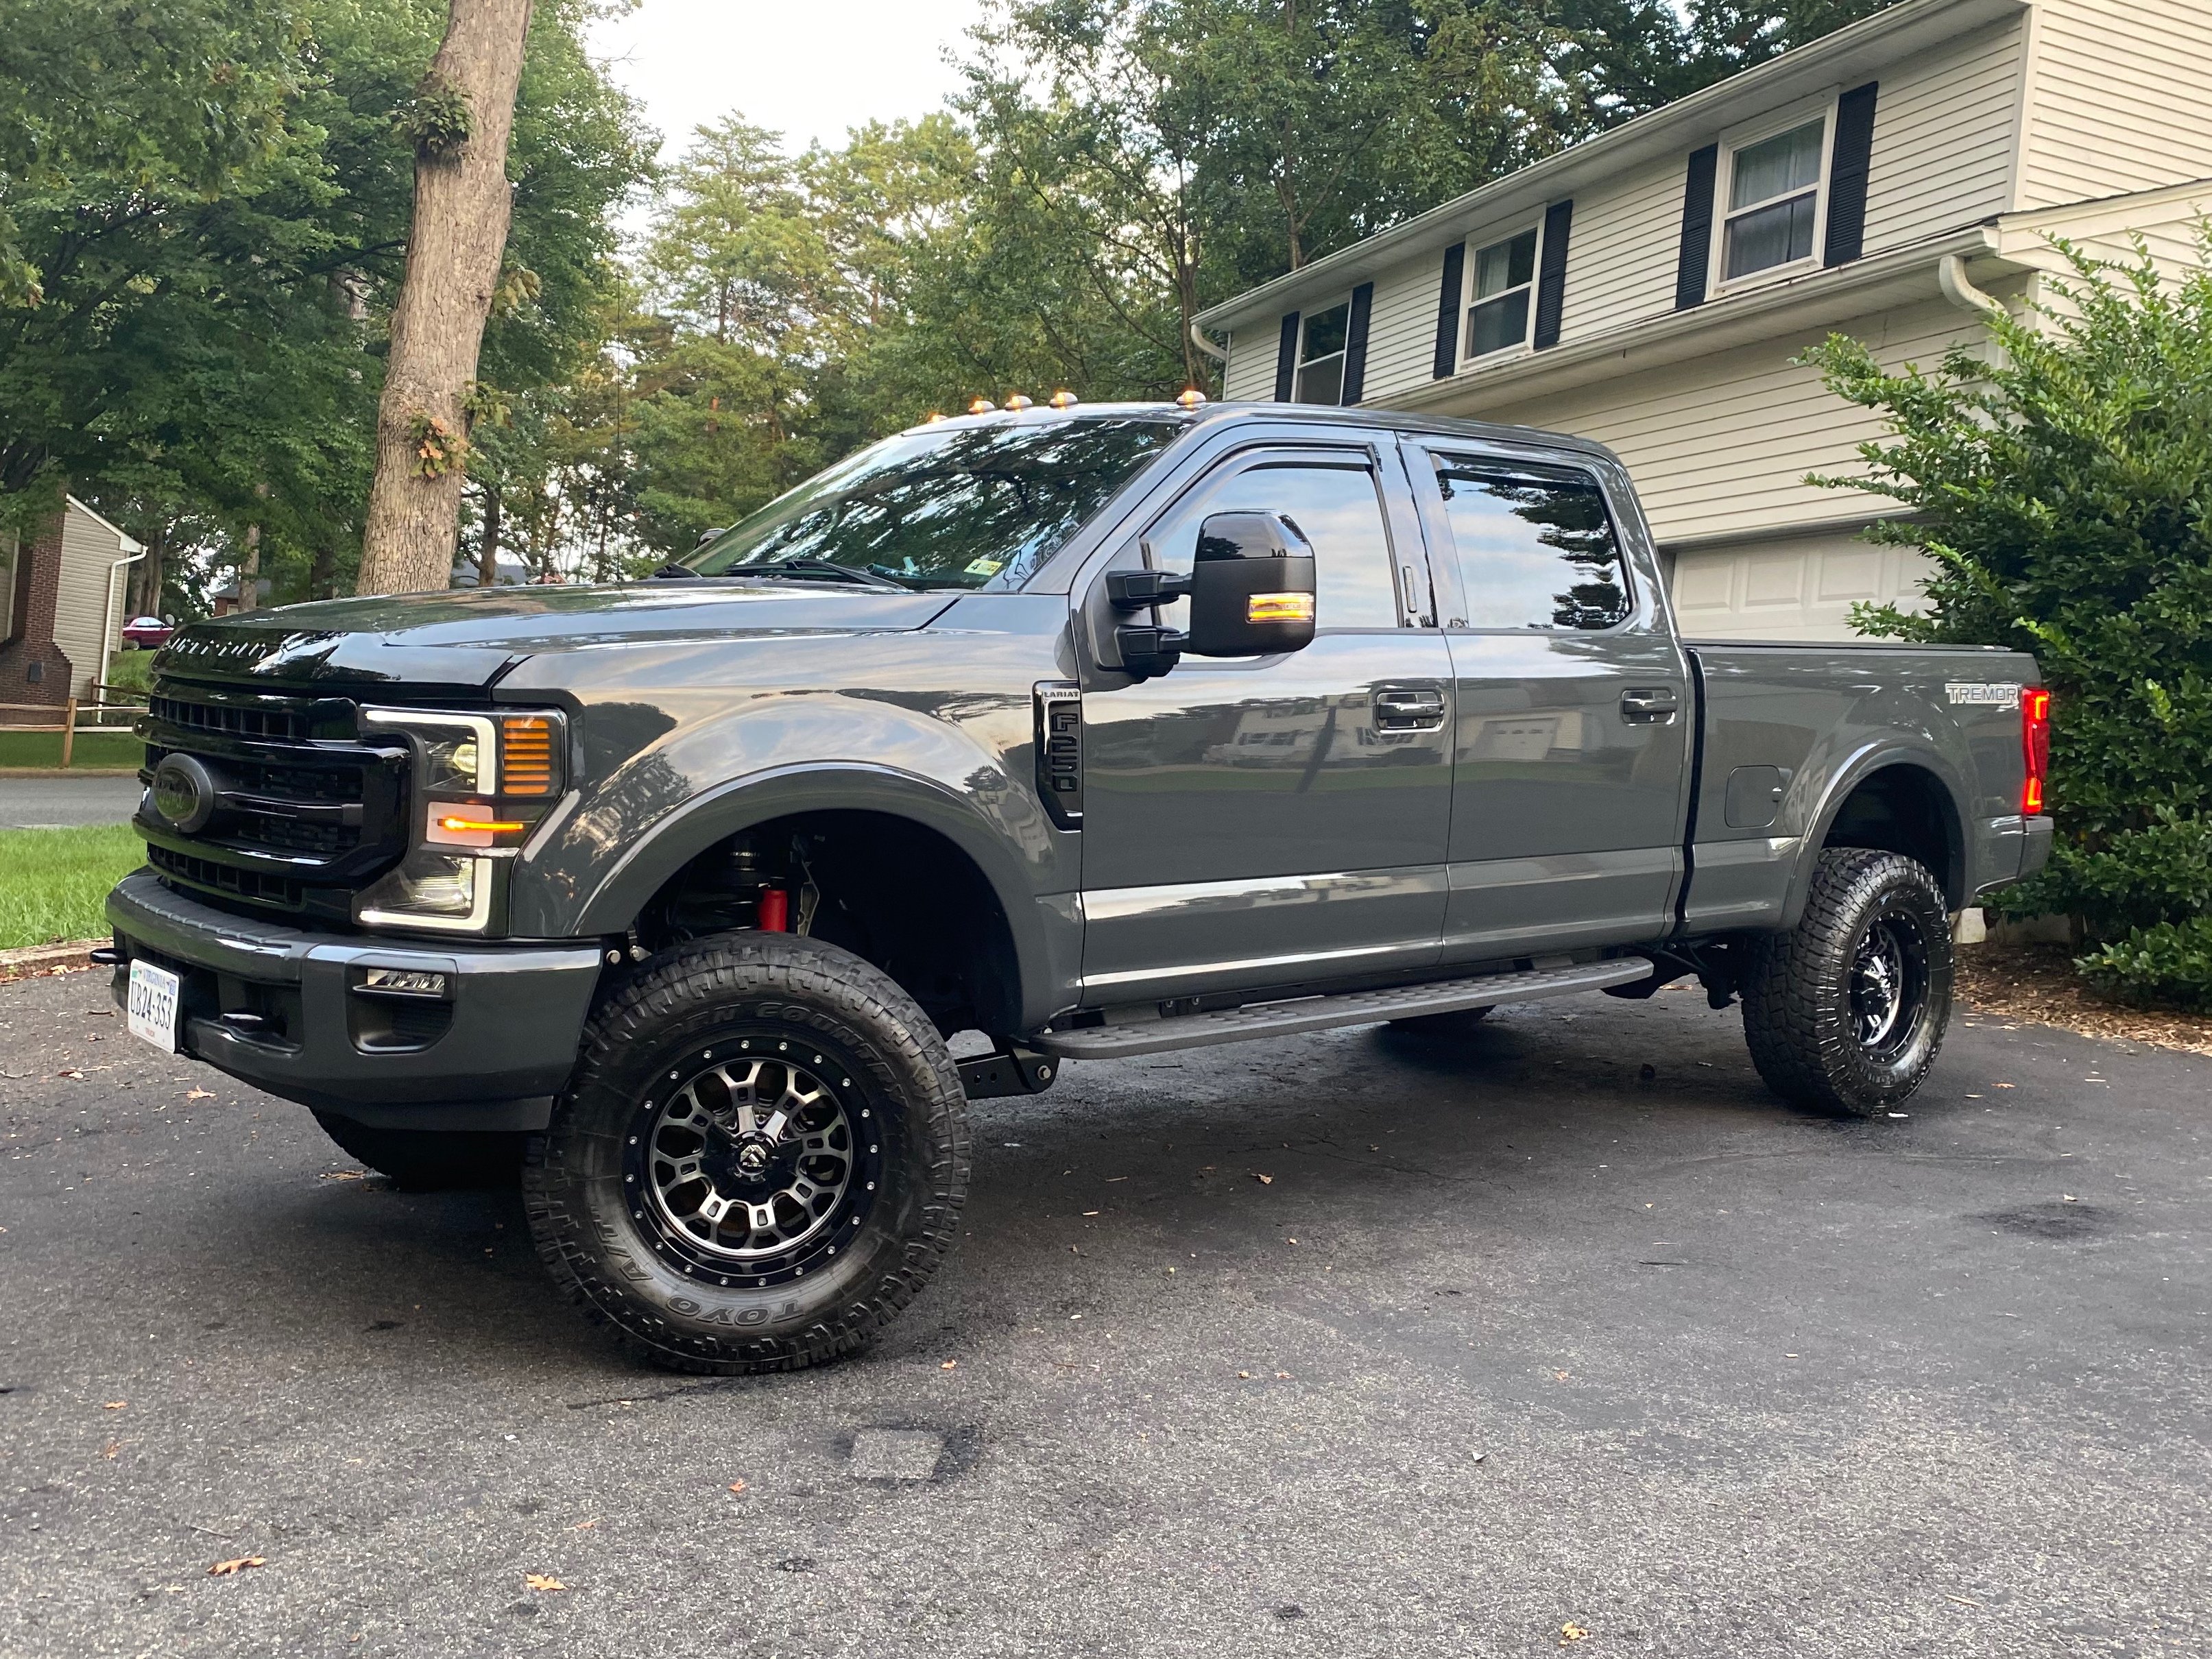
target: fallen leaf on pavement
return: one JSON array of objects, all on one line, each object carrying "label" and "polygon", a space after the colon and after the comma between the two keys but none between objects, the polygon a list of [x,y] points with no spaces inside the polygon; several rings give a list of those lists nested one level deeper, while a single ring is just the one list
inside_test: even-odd
[{"label": "fallen leaf on pavement", "polygon": [[124,1409],[127,1405],[127,1401],[118,1401],[104,1402],[103,1409],[112,1411]]},{"label": "fallen leaf on pavement", "polygon": [[185,1097],[187,1101],[212,1098],[216,1097],[214,1091],[199,1089],[196,1087],[188,1091]]},{"label": "fallen leaf on pavement", "polygon": [[250,1556],[218,1562],[208,1569],[209,1576],[234,1576],[247,1569],[257,1568],[265,1565],[265,1559],[258,1556]]},{"label": "fallen leaf on pavement", "polygon": [[87,1074],[82,1070],[74,1068],[67,1068],[55,1074],[58,1079],[83,1079]]},{"label": "fallen leaf on pavement", "polygon": [[1562,1626],[1560,1645],[1564,1646],[1586,1638],[1589,1632],[1583,1627],[1571,1622]]},{"label": "fallen leaf on pavement", "polygon": [[1249,1380],[1250,1376],[1249,1370],[1241,1370],[1237,1374],[1240,1379]]},{"label": "fallen leaf on pavement", "polygon": [[575,1524],[569,1529],[579,1531],[594,1528],[599,1525],[599,1517],[594,1517]]},{"label": "fallen leaf on pavement", "polygon": [[343,1170],[322,1173],[319,1178],[325,1181],[349,1182],[365,1180],[368,1172],[359,1170]]},{"label": "fallen leaf on pavement", "polygon": [[747,1490],[747,1483],[741,1479],[730,1483],[727,1489],[733,1493],[742,1493]]},{"label": "fallen leaf on pavement", "polygon": [[949,1371],[956,1369],[958,1362],[955,1360],[949,1359],[940,1364],[940,1370]]},{"label": "fallen leaf on pavement", "polygon": [[2063,1202],[2070,1203],[2075,1203],[2080,1201],[2076,1196],[2072,1194],[2062,1194]]},{"label": "fallen leaf on pavement", "polygon": [[568,1587],[556,1577],[531,1573],[526,1575],[526,1587],[532,1590],[546,1593],[567,1592]]},{"label": "fallen leaf on pavement", "polygon": [[1271,1175],[1255,1172],[1255,1178],[1263,1185],[1272,1185],[1275,1178]]},{"label": "fallen leaf on pavement", "polygon": [[103,1446],[101,1454],[104,1458],[112,1460],[118,1455],[124,1443],[121,1440],[114,1440]]}]

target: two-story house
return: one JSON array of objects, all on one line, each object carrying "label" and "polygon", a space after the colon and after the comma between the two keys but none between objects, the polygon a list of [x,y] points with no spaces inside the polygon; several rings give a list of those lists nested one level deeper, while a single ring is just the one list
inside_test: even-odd
[{"label": "two-story house", "polygon": [[1916,600],[1923,559],[1857,538],[1881,506],[1875,497],[1810,487],[1806,475],[1859,471],[1855,446],[1881,434],[1878,420],[1841,402],[1793,358],[1834,330],[1864,339],[1887,365],[1932,364],[1955,342],[1988,349],[1985,308],[2045,298],[2060,259],[2051,234],[2124,256],[2135,233],[2176,267],[2192,258],[2192,223],[2212,208],[2212,0],[1909,0],[1638,118],[1207,311],[1198,325],[1228,340],[1224,395],[1413,410],[1565,430],[1611,445],[1632,471],[1667,560],[1682,626],[1692,635],[1845,638],[1854,601]]}]

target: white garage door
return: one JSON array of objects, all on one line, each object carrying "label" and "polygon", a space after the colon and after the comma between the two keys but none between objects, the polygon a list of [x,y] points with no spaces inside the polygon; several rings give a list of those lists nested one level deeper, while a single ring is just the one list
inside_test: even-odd
[{"label": "white garage door", "polygon": [[1671,596],[1684,636],[1774,640],[1845,640],[1857,638],[1848,620],[1856,603],[1896,603],[1909,610],[1920,608],[1919,580],[1933,568],[1924,556],[1911,550],[1878,546],[1846,534],[1794,538],[1724,549],[1682,551],[1675,559]]}]

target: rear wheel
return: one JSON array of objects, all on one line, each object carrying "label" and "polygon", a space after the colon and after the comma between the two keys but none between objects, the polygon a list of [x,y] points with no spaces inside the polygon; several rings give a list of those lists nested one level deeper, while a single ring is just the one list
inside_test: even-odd
[{"label": "rear wheel", "polygon": [[914,1297],[952,1241],[969,1170],[966,1103],[956,1067],[934,1026],[900,987],[860,957],[806,938],[738,932],[686,945],[651,963],[592,1022],[574,1087],[560,1101],[524,1170],[525,1203],[542,1258],[573,1299],[641,1357],[678,1370],[730,1373],[798,1369],[861,1347]]},{"label": "rear wheel", "polygon": [[1794,931],[1759,939],[1742,986],[1744,1026],[1754,1065],[1770,1088],[1788,1100],[1817,1109],[1865,1116],[1895,1107],[1917,1090],[1935,1062],[1948,1021],[1954,969],[1948,915],[1943,893],[1930,871],[1903,854],[1867,849],[1831,848],[1822,852],[1804,914]]},{"label": "rear wheel", "polygon": [[317,1111],[313,1115],[326,1134],[349,1156],[407,1190],[512,1189],[520,1177],[526,1135],[520,1133],[404,1130],[370,1127],[337,1115]]}]

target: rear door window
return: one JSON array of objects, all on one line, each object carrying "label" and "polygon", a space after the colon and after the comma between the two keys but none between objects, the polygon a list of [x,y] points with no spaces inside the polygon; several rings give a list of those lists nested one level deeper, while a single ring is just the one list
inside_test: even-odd
[{"label": "rear door window", "polygon": [[1437,455],[1437,476],[1465,591],[1466,623],[1472,629],[1604,630],[1628,620],[1632,607],[1619,538],[1601,488],[1594,476],[1583,471],[1469,457]]}]

